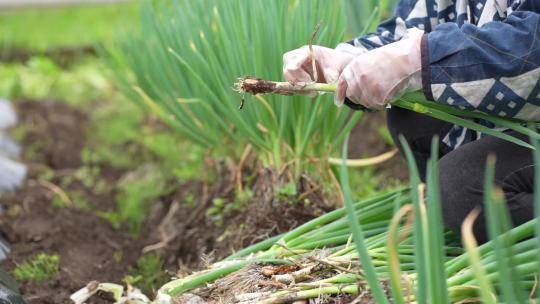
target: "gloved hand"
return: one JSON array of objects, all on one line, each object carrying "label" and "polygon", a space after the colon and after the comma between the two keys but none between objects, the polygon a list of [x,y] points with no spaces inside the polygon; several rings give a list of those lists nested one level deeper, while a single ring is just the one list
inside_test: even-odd
[{"label": "gloved hand", "polygon": [[370,51],[358,56],[344,68],[338,80],[335,96],[335,103],[339,106],[343,105],[344,100],[347,96],[352,102],[362,105],[370,109],[380,109],[404,92],[417,90],[421,88],[421,42],[423,31],[416,29],[410,29],[406,35],[401,40]]},{"label": "gloved hand", "polygon": [[[352,46],[342,46],[334,49],[313,45],[313,51],[317,64],[318,82],[329,83],[335,83],[345,66],[351,62],[360,51]],[[311,82],[315,80],[314,77],[311,52],[308,46],[306,46],[288,52],[283,55],[283,75],[286,80],[293,83],[302,82]]]}]

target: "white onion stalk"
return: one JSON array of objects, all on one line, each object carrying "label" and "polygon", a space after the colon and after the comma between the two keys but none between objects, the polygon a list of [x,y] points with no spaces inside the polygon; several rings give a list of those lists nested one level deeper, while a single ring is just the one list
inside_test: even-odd
[{"label": "white onion stalk", "polygon": [[92,281],[83,288],[77,291],[70,296],[70,299],[76,304],[83,304],[89,299],[93,296],[99,291],[107,292],[112,294],[116,304],[147,304],[151,303],[150,299],[145,295],[138,289],[129,285],[124,296],[124,288],[122,285],[111,283],[100,283],[96,281]]},{"label": "white onion stalk", "polygon": [[236,91],[243,93],[247,93],[255,95],[260,94],[270,94],[289,95],[313,93],[322,93],[329,92],[333,93],[336,89],[335,84],[317,83],[305,83],[301,82],[297,83],[269,81],[252,77],[247,77],[243,78],[240,78],[234,86]]}]

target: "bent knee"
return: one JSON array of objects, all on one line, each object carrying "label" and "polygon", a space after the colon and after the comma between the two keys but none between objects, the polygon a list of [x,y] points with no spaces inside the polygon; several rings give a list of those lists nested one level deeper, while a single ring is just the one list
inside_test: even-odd
[{"label": "bent knee", "polygon": [[[484,167],[480,164],[472,164],[457,153],[456,154],[443,157],[439,162],[439,171],[441,202],[442,216],[446,227],[451,230],[459,234],[461,230],[462,223],[469,213],[477,207],[481,207],[483,203],[483,175]],[[478,218],[474,226],[474,232],[479,242],[484,242],[486,238],[486,234],[483,216]]]},{"label": "bent knee", "polygon": [[445,162],[443,158],[439,163],[439,173],[441,201],[442,216],[446,227],[454,231],[459,231],[461,224],[465,217],[472,208],[466,204],[467,200],[465,190],[464,190],[467,186],[465,181],[455,164],[449,162]]}]

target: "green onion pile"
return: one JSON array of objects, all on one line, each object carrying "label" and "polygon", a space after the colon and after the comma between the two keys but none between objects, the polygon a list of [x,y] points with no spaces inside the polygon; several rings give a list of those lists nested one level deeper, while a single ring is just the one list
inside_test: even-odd
[{"label": "green onion pile", "polygon": [[[289,303],[303,299],[324,299],[346,294],[381,303],[522,303],[536,298],[537,272],[540,267],[540,239],[534,234],[540,225],[540,221],[534,220],[512,229],[500,190],[493,187],[494,171],[494,158],[488,161],[486,173],[486,191],[493,194],[486,198],[486,213],[491,241],[478,247],[471,230],[474,214],[463,224],[463,239],[467,249],[462,249],[458,237],[442,228],[436,157],[429,164],[427,186],[420,183],[410,149],[406,149],[411,172],[411,186],[357,202],[352,202],[348,184],[346,165],[342,166],[341,175],[346,207],[329,213],[311,221],[283,235],[275,237],[240,251],[200,272],[172,281],[161,288],[156,303],[169,303],[173,299],[191,293],[226,299],[223,303]],[[272,269],[280,269],[278,265],[291,265],[286,273],[272,273]],[[437,139],[434,139],[432,155],[437,155]],[[540,189],[540,182],[536,182],[536,189]]]}]

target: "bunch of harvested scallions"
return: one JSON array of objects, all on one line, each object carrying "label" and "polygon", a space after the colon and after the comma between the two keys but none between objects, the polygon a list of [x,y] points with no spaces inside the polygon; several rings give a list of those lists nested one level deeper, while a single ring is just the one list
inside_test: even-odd
[{"label": "bunch of harvested scallions", "polygon": [[[161,287],[153,303],[166,304],[187,302],[202,303],[213,300],[217,303],[292,303],[296,301],[314,299],[324,304],[345,296],[366,303],[456,303],[521,303],[537,298],[537,271],[540,266],[540,240],[534,233],[540,229],[540,221],[534,220],[510,230],[502,198],[492,189],[494,162],[488,164],[486,190],[495,194],[486,198],[488,222],[491,241],[478,247],[472,235],[471,227],[475,214],[469,217],[463,226],[464,251],[453,233],[443,231],[440,216],[436,162],[430,164],[425,201],[422,194],[424,185],[419,183],[417,173],[413,168],[410,188],[400,189],[353,203],[346,181],[343,185],[347,208],[336,210],[313,220],[283,235],[271,238],[240,251],[202,271],[172,281]],[[126,299],[143,303],[150,303],[143,295],[128,291],[124,297],[118,286],[116,297],[119,303]],[[83,301],[97,290],[87,287],[73,296]],[[342,178],[346,178],[346,168],[342,165]],[[540,190],[540,181],[534,186]]]},{"label": "bunch of harvested scallions", "polygon": [[[520,303],[536,297],[536,273],[540,266],[540,241],[535,232],[540,226],[540,221],[534,220],[512,229],[501,197],[493,187],[494,165],[493,158],[488,163],[486,177],[486,192],[494,194],[486,198],[486,210],[491,241],[478,247],[472,233],[473,213],[463,225],[464,250],[455,236],[442,228],[437,167],[434,157],[429,165],[427,186],[420,182],[410,149],[406,148],[411,173],[411,188],[397,190],[353,203],[349,186],[346,165],[342,166],[341,175],[346,207],[329,213],[311,221],[283,235],[275,237],[240,251],[203,271],[172,281],[161,288],[156,303],[168,303],[201,297],[221,303],[292,303],[299,300],[317,299],[322,303],[341,297],[376,303]],[[435,139],[431,155],[436,155],[437,147]],[[540,189],[540,181],[535,188]]]}]

